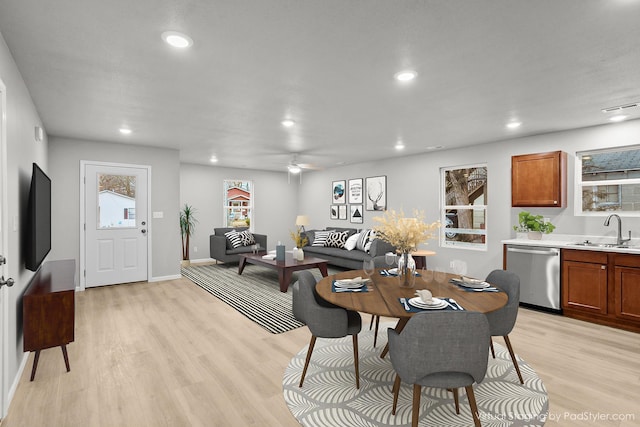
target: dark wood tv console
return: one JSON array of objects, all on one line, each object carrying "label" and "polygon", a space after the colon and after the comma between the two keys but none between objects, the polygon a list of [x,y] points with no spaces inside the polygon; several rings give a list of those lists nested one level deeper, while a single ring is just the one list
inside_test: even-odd
[{"label": "dark wood tv console", "polygon": [[69,373],[70,369],[66,345],[74,341],[75,297],[75,260],[46,261],[33,277],[23,297],[23,314],[24,352],[35,351],[35,355],[30,380],[34,379],[41,350],[59,346],[61,347],[67,371]]}]

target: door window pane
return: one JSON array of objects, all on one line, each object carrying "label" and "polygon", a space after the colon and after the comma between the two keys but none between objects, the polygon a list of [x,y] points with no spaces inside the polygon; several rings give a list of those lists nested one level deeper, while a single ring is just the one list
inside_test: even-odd
[{"label": "door window pane", "polygon": [[132,228],[136,227],[135,211],[136,205],[136,176],[123,175],[98,174],[98,186],[97,190],[98,194],[98,205],[97,209],[98,215],[98,229],[113,228]]}]

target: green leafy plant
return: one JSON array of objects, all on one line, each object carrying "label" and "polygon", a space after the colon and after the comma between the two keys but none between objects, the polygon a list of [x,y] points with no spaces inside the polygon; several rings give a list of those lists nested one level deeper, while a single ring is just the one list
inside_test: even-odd
[{"label": "green leafy plant", "polygon": [[198,222],[194,215],[196,209],[186,203],[183,208],[180,212],[180,226],[182,241],[182,252],[183,260],[189,260],[189,245],[190,237],[192,236],[195,229],[195,224]]},{"label": "green leafy plant", "polygon": [[513,226],[513,229],[518,232],[538,231],[543,233],[548,234],[554,231],[555,227],[551,222],[545,222],[543,215],[534,215],[526,211],[521,211],[518,216],[518,225]]}]

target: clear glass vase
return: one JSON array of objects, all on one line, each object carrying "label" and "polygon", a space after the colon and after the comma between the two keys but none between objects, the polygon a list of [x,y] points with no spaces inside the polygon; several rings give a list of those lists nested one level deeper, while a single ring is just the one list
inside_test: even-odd
[{"label": "clear glass vase", "polygon": [[405,287],[410,288],[414,287],[415,283],[416,273],[417,272],[415,260],[413,258],[410,253],[403,253],[399,256],[398,263],[398,278],[400,287]]}]

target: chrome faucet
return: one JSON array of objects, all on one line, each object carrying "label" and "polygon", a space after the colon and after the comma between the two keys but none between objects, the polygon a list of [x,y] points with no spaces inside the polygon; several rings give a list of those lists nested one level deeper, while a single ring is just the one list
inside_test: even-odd
[{"label": "chrome faucet", "polygon": [[627,242],[631,240],[631,230],[629,230],[629,238],[627,239],[623,239],[622,236],[621,227],[622,229],[621,222],[621,218],[616,214],[610,214],[606,219],[604,223],[604,226],[609,226],[610,221],[612,217],[616,218],[618,222],[617,237],[617,245],[622,245]]}]

